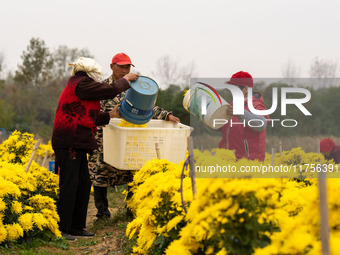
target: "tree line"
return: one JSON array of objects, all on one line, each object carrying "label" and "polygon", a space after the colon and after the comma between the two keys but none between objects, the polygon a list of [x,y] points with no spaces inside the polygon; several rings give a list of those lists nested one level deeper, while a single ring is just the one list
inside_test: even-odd
[{"label": "tree line", "polygon": [[[70,75],[71,70],[67,64],[81,57],[95,57],[86,49],[69,48],[63,44],[52,52],[41,38],[32,38],[21,56],[21,62],[13,74],[9,73],[5,78],[3,74],[4,58],[0,53],[0,127],[12,131],[16,129],[22,132],[30,132],[48,141],[51,137],[54,118],[59,97]],[[268,128],[266,133],[279,136],[302,135],[315,135],[319,134],[332,135],[340,135],[340,130],[337,125],[340,121],[340,116],[337,111],[340,107],[340,87],[334,86],[320,86],[316,88],[308,88],[312,95],[311,100],[304,105],[311,112],[313,116],[304,116],[296,106],[288,106],[286,119],[294,119],[298,121],[298,126],[294,128],[284,128],[279,124]],[[190,126],[190,120],[196,128],[195,133],[207,132],[207,128],[203,125],[196,125],[197,118],[191,118],[189,113],[182,106],[184,91],[189,88],[189,77],[193,75],[193,64],[181,69],[170,57],[164,56],[158,61],[156,70],[153,75],[162,77],[167,86],[165,89],[160,89],[156,104],[161,107],[172,112],[176,116],[180,118],[182,123]],[[321,78],[334,78],[336,65],[316,59],[311,68],[313,72],[310,77]],[[292,85],[288,83],[275,83],[265,86],[259,84],[255,85],[256,90],[261,91],[268,110],[271,105],[272,87],[287,87]],[[284,119],[279,110],[269,116],[274,119]],[[230,102],[232,100],[226,91],[220,91],[220,94]],[[291,63],[287,69],[287,73],[294,73]],[[280,98],[278,103],[280,107]]]},{"label": "tree line", "polygon": [[[70,48],[64,45],[59,46],[56,50],[52,51],[48,48],[44,41],[38,38],[32,38],[27,47],[22,53],[21,57],[21,61],[14,73],[9,73],[8,76],[0,81],[0,128],[4,128],[10,131],[16,130],[33,133],[46,140],[50,139],[58,99],[62,90],[65,85],[70,72],[67,66],[68,63],[74,61],[80,56],[89,57],[94,57],[87,49]],[[3,58],[0,63],[3,67]]]},{"label": "tree line", "polygon": [[[59,97],[70,76],[71,68],[68,67],[68,63],[75,61],[80,57],[95,57],[86,49],[70,48],[64,45],[59,46],[52,52],[42,39],[38,38],[32,38],[27,47],[22,53],[21,58],[21,62],[17,67],[14,73],[9,73],[5,78],[3,74],[4,64],[4,55],[0,53],[0,128],[4,128],[8,131],[18,130],[22,132],[30,132],[47,141],[51,138],[54,119]],[[177,86],[172,85],[168,89],[159,91],[158,102],[166,109],[174,109],[174,100],[183,96],[185,85]],[[180,108],[179,111],[174,110],[174,114],[179,117],[189,125],[188,117],[184,117],[184,113]],[[168,77],[167,82],[171,82],[173,78],[183,81],[183,74],[178,72],[178,76]],[[162,63],[169,61],[169,57],[164,57],[158,68],[156,73],[162,73]]]}]

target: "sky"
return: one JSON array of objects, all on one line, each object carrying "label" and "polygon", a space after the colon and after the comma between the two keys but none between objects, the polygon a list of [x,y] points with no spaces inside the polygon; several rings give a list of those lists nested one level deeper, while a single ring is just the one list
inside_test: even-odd
[{"label": "sky", "polygon": [[288,62],[293,63],[299,71],[299,77],[309,77],[310,64],[317,58],[338,63],[340,59],[340,14],[340,1],[334,0],[213,0],[206,1],[194,0],[99,0],[95,1],[63,0],[54,1],[38,0],[2,0],[0,4],[0,22],[1,26],[0,51],[4,54],[7,70],[14,70],[21,61],[20,56],[27,46],[31,37],[40,37],[52,51],[60,45],[65,45],[71,48],[87,48],[103,68],[104,74],[110,74],[109,65],[113,55],[119,52],[125,52],[130,56],[135,66],[134,70],[151,77],[153,72],[157,69],[157,59],[168,54],[180,67],[194,63],[194,77],[219,78],[228,77],[240,70],[247,71],[255,77],[263,78],[282,77],[283,70],[287,67]]}]

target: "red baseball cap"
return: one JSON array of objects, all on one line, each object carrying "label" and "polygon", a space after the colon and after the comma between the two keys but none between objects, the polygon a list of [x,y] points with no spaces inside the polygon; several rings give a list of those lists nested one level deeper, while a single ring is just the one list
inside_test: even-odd
[{"label": "red baseball cap", "polygon": [[329,138],[325,138],[320,141],[320,152],[328,152],[332,151],[333,147],[334,149],[335,144],[333,140],[334,139]]},{"label": "red baseball cap", "polygon": [[119,53],[115,55],[114,56],[112,59],[112,64],[116,63],[116,64],[120,65],[124,65],[129,64],[133,66],[134,68],[134,65],[132,63],[130,58],[127,54],[123,53]]},{"label": "red baseball cap", "polygon": [[253,87],[253,79],[251,75],[248,72],[240,71],[234,74],[233,74],[230,80],[226,82],[228,84],[240,86],[251,87]]}]

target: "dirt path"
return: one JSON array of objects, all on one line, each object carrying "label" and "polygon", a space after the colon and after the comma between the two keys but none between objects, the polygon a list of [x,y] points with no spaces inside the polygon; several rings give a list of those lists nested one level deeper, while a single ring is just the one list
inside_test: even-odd
[{"label": "dirt path", "polygon": [[122,194],[122,190],[116,191],[112,188],[108,192],[109,207],[111,214],[111,219],[97,221],[96,215],[96,209],[94,203],[93,195],[91,194],[88,211],[87,222],[87,230],[88,230],[97,234],[91,238],[80,238],[70,244],[69,252],[74,252],[74,254],[94,254],[98,255],[111,254],[122,254],[126,253],[126,248],[124,247],[127,241],[125,234],[125,230],[128,223],[125,216],[125,208],[124,195]]},{"label": "dirt path", "polygon": [[[121,240],[126,238],[122,238],[125,233],[125,228],[123,229],[124,224],[120,221],[113,225],[112,219],[107,220],[103,220],[100,222],[97,221],[96,214],[96,210],[93,199],[93,195],[91,195],[90,200],[88,212],[87,223],[87,229],[96,233],[96,236],[91,238],[82,238],[75,241],[74,243],[70,244],[70,251],[74,251],[76,254],[81,253],[104,255],[105,254],[123,254],[122,244]],[[123,205],[122,204],[114,207],[111,206],[110,211],[112,216],[111,218],[115,217],[119,209],[118,207]]]},{"label": "dirt path", "polygon": [[42,247],[36,250],[38,254],[46,254],[46,252],[53,254],[92,254],[96,255],[113,254],[130,254],[131,247],[127,246],[128,240],[125,235],[126,226],[130,222],[126,220],[124,196],[122,193],[122,189],[116,192],[113,188],[108,191],[109,208],[111,213],[111,218],[103,220],[97,221],[96,214],[96,210],[93,198],[93,194],[91,194],[88,210],[87,219],[87,230],[95,233],[95,237],[85,238],[79,238],[74,241],[67,241],[69,248],[66,250],[61,248],[51,247]]}]

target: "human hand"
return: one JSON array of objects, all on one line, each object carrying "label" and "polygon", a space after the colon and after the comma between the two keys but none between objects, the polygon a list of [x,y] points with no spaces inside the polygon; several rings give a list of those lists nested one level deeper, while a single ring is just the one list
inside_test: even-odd
[{"label": "human hand", "polygon": [[136,81],[138,79],[139,75],[139,74],[130,73],[128,74],[127,74],[123,77],[126,79],[131,82]]},{"label": "human hand", "polygon": [[234,106],[230,105],[227,110],[227,115],[232,116],[233,116],[233,107]]},{"label": "human hand", "polygon": [[180,119],[179,118],[174,116],[175,115],[170,114],[167,116],[167,120],[170,121],[177,123],[180,123]]},{"label": "human hand", "polygon": [[121,117],[119,113],[119,108],[120,104],[118,104],[108,113],[110,114],[110,118],[119,118]]},{"label": "human hand", "polygon": [[227,115],[230,116],[240,116],[245,114],[234,114],[233,111],[233,107],[231,104],[227,110]]}]

